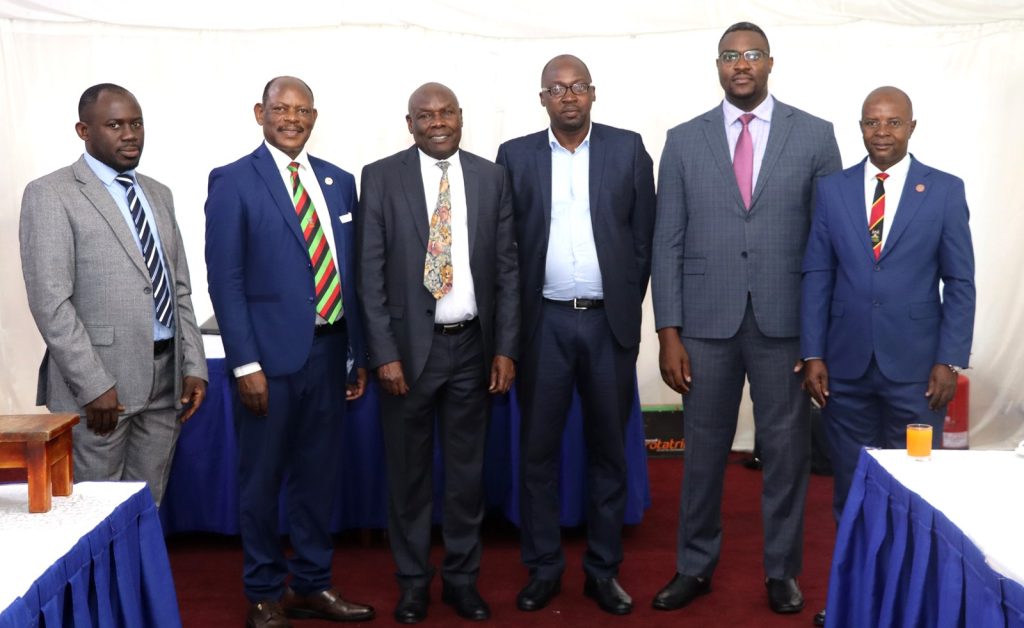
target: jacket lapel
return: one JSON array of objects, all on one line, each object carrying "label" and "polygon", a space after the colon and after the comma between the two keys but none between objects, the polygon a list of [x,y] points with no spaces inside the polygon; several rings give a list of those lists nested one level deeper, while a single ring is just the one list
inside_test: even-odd
[{"label": "jacket lapel", "polygon": [[[901,196],[900,202],[881,253],[881,257],[885,257],[888,251],[892,249],[897,243],[922,206],[925,195],[926,186],[923,182],[930,172],[930,168],[920,165],[910,154],[911,162],[906,181]],[[920,184],[921,189],[917,190]]]},{"label": "jacket lapel", "polygon": [[546,255],[548,237],[550,233],[552,177],[551,172],[552,165],[551,150],[547,130],[539,133],[539,139],[536,149],[536,159],[535,164],[539,185],[539,195],[543,202],[543,213],[544,227],[543,231],[544,253]]},{"label": "jacket lapel", "polygon": [[[428,242],[429,234],[428,208],[426,202],[423,179],[420,168],[420,158],[417,147],[413,145],[402,157],[399,173],[403,192],[406,197],[405,205],[408,209],[417,234],[425,250]],[[440,181],[440,169],[439,171],[438,181]]]},{"label": "jacket lapel", "polygon": [[757,200],[781,155],[793,126],[793,112],[790,107],[776,100],[773,111],[765,151],[751,197],[751,212],[757,209]]},{"label": "jacket lapel", "polygon": [[728,187],[734,199],[735,211],[741,215],[747,215],[735,176],[732,160],[730,156],[728,141],[725,131],[724,114],[720,105],[705,114],[703,119],[705,123],[703,128],[708,150],[714,163],[718,165],[722,176],[729,183]]},{"label": "jacket lapel", "polygon": [[869,256],[873,263],[874,255],[869,233],[867,219],[867,209],[865,204],[864,181],[864,160],[859,165],[844,172],[843,189],[841,196],[844,204],[843,208],[847,221],[848,226],[856,240],[860,242],[865,255]]},{"label": "jacket lapel", "polygon": [[72,169],[78,182],[82,185],[82,192],[109,226],[119,242],[140,272],[148,279],[149,274],[134,236],[122,213],[106,188],[85,161],[83,156],[74,164]]},{"label": "jacket lapel", "polygon": [[262,145],[252,154],[253,164],[263,182],[267,187],[275,206],[280,213],[285,223],[304,250],[306,247],[305,237],[300,229],[295,209],[288,192],[284,185],[282,177],[267,147]]},{"label": "jacket lapel", "polygon": [[597,213],[601,193],[606,151],[604,149],[604,133],[597,124],[592,125],[589,152],[589,191],[590,209],[592,225],[596,226],[599,222],[599,217]]},{"label": "jacket lapel", "polygon": [[477,162],[473,155],[463,151],[460,154],[466,200],[468,243],[469,251],[471,260],[476,238],[476,234],[479,221],[480,193],[480,174]]}]

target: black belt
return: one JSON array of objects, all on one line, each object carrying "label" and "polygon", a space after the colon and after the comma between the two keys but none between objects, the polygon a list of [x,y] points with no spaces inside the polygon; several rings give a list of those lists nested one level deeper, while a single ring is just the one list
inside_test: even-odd
[{"label": "black belt", "polygon": [[604,301],[600,299],[575,298],[567,301],[549,299],[545,298],[544,301],[548,303],[572,308],[578,310],[586,310],[604,307]]},{"label": "black belt", "polygon": [[346,330],[345,318],[341,318],[332,324],[326,324],[316,325],[314,329],[314,337],[321,337],[340,333]]},{"label": "black belt", "polygon": [[474,318],[464,321],[448,324],[434,324],[434,332],[443,335],[455,335],[461,333],[470,327],[478,321],[478,317],[474,317]]},{"label": "black belt", "polygon": [[173,346],[174,338],[167,338],[169,339],[158,340],[153,342],[153,355],[158,356],[162,354],[166,351]]}]

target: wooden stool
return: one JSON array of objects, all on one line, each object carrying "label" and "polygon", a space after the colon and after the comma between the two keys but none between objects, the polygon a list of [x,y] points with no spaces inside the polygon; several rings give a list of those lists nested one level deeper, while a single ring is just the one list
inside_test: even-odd
[{"label": "wooden stool", "polygon": [[79,414],[35,414],[31,415],[0,415],[0,469],[26,469],[27,475],[30,513],[48,512],[51,507],[51,495],[66,496],[72,494],[73,476],[72,427],[79,422]]}]

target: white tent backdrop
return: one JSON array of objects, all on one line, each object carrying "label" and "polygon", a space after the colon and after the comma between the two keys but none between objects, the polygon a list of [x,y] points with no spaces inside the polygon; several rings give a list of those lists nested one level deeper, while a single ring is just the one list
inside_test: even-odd
[{"label": "white tent backdrop", "polygon": [[[299,75],[313,87],[320,116],[309,149],[358,175],[363,165],[411,144],[403,118],[409,92],[427,80],[443,81],[459,95],[465,117],[463,148],[493,158],[500,141],[544,128],[548,120],[537,98],[541,65],[556,53],[574,53],[587,61],[598,89],[594,120],[639,131],[657,164],[667,129],[707,110],[722,100],[714,64],[720,32],[734,21],[752,20],[767,30],[775,63],[770,89],[779,99],[834,122],[845,166],[864,156],[857,123],[862,98],[877,85],[894,84],[911,94],[918,124],[910,149],[921,161],[961,176],[966,181],[977,260],[978,307],[971,377],[972,444],[1005,448],[1024,436],[1024,315],[1020,270],[1024,265],[1024,159],[1019,148],[1024,139],[1024,5],[1017,0],[801,1],[674,2],[651,0],[588,3],[532,0],[496,4],[465,0],[349,2],[316,0],[287,4],[251,0],[247,3],[36,0],[0,0],[0,304],[0,413],[32,412],[37,369],[44,347],[28,311],[20,270],[17,231],[21,195],[26,182],[72,162],[83,150],[74,130],[78,97],[87,86],[108,80],[125,86],[137,95],[146,117],[147,143],[140,170],[171,186],[191,268],[196,310],[201,321],[213,312],[206,290],[203,207],[208,171],[250,152],[263,138],[250,112],[268,78],[281,74]],[[678,403],[678,398],[659,379],[653,319],[647,307],[638,371],[644,404]],[[749,405],[737,444],[750,444]]]}]

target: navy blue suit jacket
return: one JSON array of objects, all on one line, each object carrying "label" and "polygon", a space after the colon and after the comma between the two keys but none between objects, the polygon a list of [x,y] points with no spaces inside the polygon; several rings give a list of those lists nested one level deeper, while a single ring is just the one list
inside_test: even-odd
[{"label": "navy blue suit jacket", "polygon": [[803,265],[801,317],[801,355],[824,358],[831,376],[852,380],[865,374],[873,354],[881,371],[888,379],[903,383],[926,381],[935,363],[968,367],[975,310],[974,257],[963,181],[958,178],[912,160],[900,202],[879,260],[875,261],[869,237],[864,182],[864,162],[820,180],[814,216]]},{"label": "navy blue suit jacket", "polygon": [[[589,192],[593,233],[602,280],[606,315],[617,342],[625,348],[639,345],[643,301],[651,272],[651,245],[655,216],[655,193],[652,161],[645,148],[641,136],[634,132],[594,123],[590,134]],[[521,342],[528,344],[540,319],[551,216],[552,164],[548,130],[504,142],[499,149],[496,162],[508,169],[511,182],[519,259],[522,309]]]},{"label": "navy blue suit jacket", "polygon": [[[206,207],[206,258],[209,289],[225,349],[229,369],[257,361],[268,376],[281,376],[297,372],[308,359],[313,340],[315,290],[311,262],[291,199],[268,149],[262,144],[251,154],[211,172]],[[342,288],[351,357],[358,368],[366,365],[359,305],[356,297],[354,228],[357,206],[354,176],[329,163],[311,156],[309,160],[329,207],[325,208],[332,219],[333,236],[332,249]],[[343,373],[338,382],[346,381]]]}]

